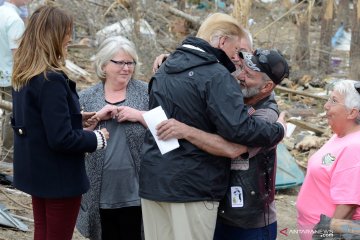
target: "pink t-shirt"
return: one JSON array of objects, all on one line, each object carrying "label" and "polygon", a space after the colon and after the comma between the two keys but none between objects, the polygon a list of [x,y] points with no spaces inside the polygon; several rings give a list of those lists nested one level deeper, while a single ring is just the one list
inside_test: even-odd
[{"label": "pink t-shirt", "polygon": [[[306,177],[299,193],[296,204],[298,216],[297,220],[301,239],[311,239],[311,234],[306,234],[309,230],[313,229],[314,225],[319,222],[320,214],[324,214],[332,218],[337,204],[353,204],[360,205],[360,130],[340,138],[336,134],[314,154],[309,159]],[[353,219],[360,220],[360,208],[359,206],[353,216]]]}]

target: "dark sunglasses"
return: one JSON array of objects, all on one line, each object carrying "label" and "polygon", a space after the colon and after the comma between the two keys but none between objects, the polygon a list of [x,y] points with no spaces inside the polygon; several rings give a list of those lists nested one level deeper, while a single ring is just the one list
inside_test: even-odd
[{"label": "dark sunglasses", "polygon": [[354,84],[354,86],[358,93],[360,94],[360,82],[358,82]]}]

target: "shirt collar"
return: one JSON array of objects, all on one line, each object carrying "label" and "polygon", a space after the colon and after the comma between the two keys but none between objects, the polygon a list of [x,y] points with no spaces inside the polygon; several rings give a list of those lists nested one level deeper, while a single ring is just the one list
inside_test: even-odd
[{"label": "shirt collar", "polygon": [[3,5],[9,7],[13,9],[20,15],[21,10],[15,5],[9,2],[5,1]]}]

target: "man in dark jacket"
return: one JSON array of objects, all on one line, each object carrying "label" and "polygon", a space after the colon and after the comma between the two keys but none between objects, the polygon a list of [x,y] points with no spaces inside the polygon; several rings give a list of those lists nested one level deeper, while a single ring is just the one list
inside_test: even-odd
[{"label": "man in dark jacket", "polygon": [[[204,132],[179,122],[174,119],[170,119],[158,125],[158,135],[160,139],[165,140],[172,138],[184,139],[190,142],[211,154],[233,158],[231,162],[231,168],[230,183],[225,196],[220,203],[217,223],[214,240],[238,239],[250,240],[258,238],[272,240],[276,239],[277,228],[274,195],[275,190],[276,148],[250,148],[226,141],[217,135]],[[273,91],[275,87],[288,73],[288,66],[286,60],[275,50],[266,50],[258,49],[253,54],[245,53],[240,53],[244,60],[244,66],[241,72],[237,77],[241,85],[245,103],[249,106],[249,112],[252,116],[261,118],[269,122],[275,122],[279,114]],[[245,153],[243,158],[239,157],[240,153]],[[261,58],[265,63],[260,62]]]},{"label": "man in dark jacket", "polygon": [[[182,44],[166,61],[160,68],[150,82],[150,109],[160,105],[168,116],[207,132],[218,134],[226,139],[249,146],[273,146],[281,140],[284,134],[284,129],[281,123],[269,124],[262,120],[256,119],[248,115],[248,110],[243,101],[243,96],[236,82],[229,72],[236,70],[230,58],[236,59],[240,48],[240,40],[246,36],[235,20],[228,16],[223,13],[224,17],[217,15],[214,24],[206,25],[207,31],[201,28],[197,37],[189,37]],[[228,158],[214,156],[204,151],[187,141],[180,141],[180,147],[162,156],[152,135],[148,132],[145,138],[143,159],[140,174],[140,191],[144,217],[145,239],[212,239],[214,230],[219,202],[225,194],[228,184],[230,169],[230,162]]]}]

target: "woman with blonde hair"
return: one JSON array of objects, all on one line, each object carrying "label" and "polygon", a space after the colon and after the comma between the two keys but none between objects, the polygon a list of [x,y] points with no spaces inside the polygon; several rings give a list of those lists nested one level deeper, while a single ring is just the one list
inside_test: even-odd
[{"label": "woman with blonde hair", "polygon": [[[83,129],[83,117],[81,112],[75,83],[66,76],[65,62],[67,47],[70,41],[73,27],[73,20],[71,16],[57,7],[43,6],[35,11],[30,18],[28,26],[20,40],[20,44],[14,58],[14,68],[12,77],[13,95],[13,112],[12,125],[15,133],[14,142],[14,187],[31,195],[35,225],[34,240],[71,240],[81,201],[81,195],[89,189],[89,182],[86,175],[84,159],[85,152],[92,152],[106,147],[106,142],[109,136],[106,129],[92,131]],[[91,120],[89,129],[93,129],[97,123],[96,119],[84,119]],[[87,118],[92,114],[86,114]]]}]

